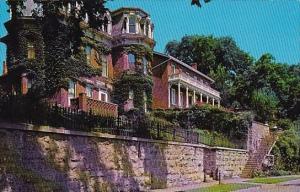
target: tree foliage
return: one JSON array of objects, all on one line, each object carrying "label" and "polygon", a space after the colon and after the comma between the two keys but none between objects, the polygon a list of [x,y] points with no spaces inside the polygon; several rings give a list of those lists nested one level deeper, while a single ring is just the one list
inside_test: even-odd
[{"label": "tree foliage", "polygon": [[288,170],[292,171],[296,173],[300,171],[300,136],[294,129],[290,129],[290,130],[285,131],[279,138],[277,142],[272,151],[274,155],[276,160],[275,167],[278,170]]},{"label": "tree foliage", "polygon": [[[211,36],[203,36],[196,35],[192,36],[185,36],[179,41],[172,41],[167,44],[166,49],[167,53],[189,64],[197,63],[198,70],[212,77],[215,81],[214,87],[221,92],[222,102],[222,106],[247,110],[255,110],[258,120],[266,121],[271,119],[286,118],[296,119],[300,113],[300,104],[299,100],[300,90],[300,65],[289,65],[276,62],[272,55],[268,54],[262,55],[256,62],[251,55],[240,49],[232,38],[228,37],[222,37],[218,38]],[[268,90],[271,95],[261,90]],[[264,102],[257,99],[264,99]]]},{"label": "tree foliage", "polygon": [[[10,75],[19,78],[21,73],[26,73],[32,78],[33,82],[32,87],[28,93],[36,99],[52,96],[60,87],[66,87],[68,79],[73,78],[77,78],[81,76],[88,76],[100,74],[98,70],[94,69],[87,64],[82,47],[84,44],[84,32],[87,28],[82,27],[81,23],[88,14],[88,26],[91,28],[100,28],[104,21],[102,16],[106,10],[104,6],[105,1],[101,0],[87,0],[83,1],[77,0],[64,0],[60,1],[54,0],[34,0],[34,2],[40,5],[32,11],[33,18],[35,18],[35,25],[38,30],[29,37],[34,41],[37,53],[37,59],[33,60],[28,60],[26,56],[26,48],[21,46],[16,52],[22,53],[19,58],[18,65],[13,65],[14,67],[10,68]],[[25,0],[16,0],[7,2],[10,7],[16,16],[22,16],[22,9],[26,8],[24,4]],[[19,39],[25,42],[20,45],[26,46],[26,42],[28,34],[32,33],[32,28],[27,28],[23,31],[27,36]],[[68,2],[72,5],[68,13],[62,13],[63,7],[68,7]],[[96,43],[97,50],[104,50],[102,45]],[[81,7],[75,6],[76,2]],[[13,19],[12,23],[18,21]],[[18,25],[21,23],[14,23]]]}]

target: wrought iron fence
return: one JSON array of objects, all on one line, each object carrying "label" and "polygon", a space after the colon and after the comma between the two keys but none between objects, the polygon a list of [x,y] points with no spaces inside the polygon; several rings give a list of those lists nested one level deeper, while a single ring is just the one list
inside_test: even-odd
[{"label": "wrought iron fence", "polygon": [[70,108],[64,108],[57,105],[50,105],[47,103],[24,103],[17,99],[11,99],[4,103],[0,104],[0,118],[13,122],[25,123],[50,126],[59,128],[62,127],[69,130],[85,131],[92,132],[92,131],[117,135],[163,140],[172,141],[194,143],[199,143],[199,134],[192,130],[184,129],[167,124],[151,120],[147,118],[138,117],[133,119],[130,119],[122,117],[111,117],[96,115],[91,111],[90,112],[86,112]]}]

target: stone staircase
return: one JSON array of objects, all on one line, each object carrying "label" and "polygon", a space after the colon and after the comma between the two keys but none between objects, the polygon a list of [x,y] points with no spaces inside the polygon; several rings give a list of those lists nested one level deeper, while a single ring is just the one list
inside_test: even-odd
[{"label": "stone staircase", "polygon": [[252,176],[254,172],[254,171],[261,170],[262,170],[262,166],[265,158],[271,151],[276,141],[277,137],[278,136],[274,133],[271,133],[262,139],[260,145],[256,151],[249,154],[250,155],[249,159],[246,164],[244,169],[242,172],[241,177],[246,178],[248,178]]}]

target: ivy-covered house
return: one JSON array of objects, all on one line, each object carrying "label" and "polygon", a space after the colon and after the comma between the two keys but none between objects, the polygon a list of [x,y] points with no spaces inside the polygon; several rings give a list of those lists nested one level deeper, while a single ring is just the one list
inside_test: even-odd
[{"label": "ivy-covered house", "polygon": [[[77,52],[73,48],[74,41],[66,41],[70,30],[62,27],[64,23],[69,22],[68,18],[72,11],[82,9],[78,3],[68,3],[60,7],[61,16],[58,24],[60,29],[52,33],[49,26],[36,18],[37,10],[42,8],[31,0],[26,0],[20,14],[15,10],[11,10],[11,20],[4,24],[9,34],[0,40],[7,45],[7,61],[5,66],[7,73],[2,76],[13,95],[25,95],[30,93],[43,78],[43,83],[41,87],[56,87],[54,92],[49,91],[46,95],[50,101],[64,107],[76,108],[87,111],[92,110],[100,114],[115,116],[121,111],[127,111],[135,107],[144,110],[151,107],[152,91],[151,69],[152,53],[155,42],[153,38],[153,26],[149,14],[138,8],[123,8],[113,11],[106,10],[101,16],[102,24],[97,27],[90,27],[88,13],[80,23],[80,27],[83,32]],[[42,9],[38,14],[44,14]]]}]

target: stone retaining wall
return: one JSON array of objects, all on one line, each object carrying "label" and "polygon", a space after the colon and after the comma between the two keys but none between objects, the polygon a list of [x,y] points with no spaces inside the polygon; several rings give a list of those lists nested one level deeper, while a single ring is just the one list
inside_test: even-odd
[{"label": "stone retaining wall", "polygon": [[230,178],[238,176],[240,176],[248,160],[249,156],[248,152],[245,150],[238,150],[226,148],[214,148],[212,149],[206,149],[204,155],[204,166],[206,170],[206,174],[207,173],[217,179],[218,171],[222,172],[221,173],[221,177],[224,178]]},{"label": "stone retaining wall", "polygon": [[117,191],[136,191],[170,187],[201,183],[204,177],[203,169],[214,169],[221,166],[223,170],[231,171],[230,175],[238,175],[244,163],[244,160],[247,156],[245,151],[222,148],[212,148],[202,145],[157,141],[135,138],[130,138],[92,133],[76,132],[54,129],[47,127],[36,127],[21,125],[13,125],[0,123],[0,191],[39,191],[39,189],[44,189],[44,191]]}]

